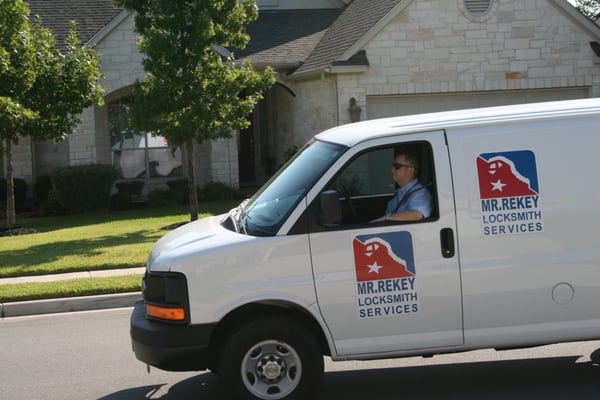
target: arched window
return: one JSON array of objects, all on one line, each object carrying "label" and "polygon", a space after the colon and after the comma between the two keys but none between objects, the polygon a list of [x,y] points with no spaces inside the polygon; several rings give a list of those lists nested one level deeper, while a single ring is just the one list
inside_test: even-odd
[{"label": "arched window", "polygon": [[167,139],[163,136],[137,131],[131,128],[128,123],[131,97],[124,97],[108,103],[108,116],[111,141],[111,154],[113,164],[119,172],[119,179],[146,179],[164,177],[182,176],[182,167],[181,148],[170,146]]}]

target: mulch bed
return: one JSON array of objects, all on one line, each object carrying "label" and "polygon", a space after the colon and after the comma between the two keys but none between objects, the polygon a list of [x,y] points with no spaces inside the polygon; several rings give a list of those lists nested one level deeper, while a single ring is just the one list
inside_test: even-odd
[{"label": "mulch bed", "polygon": [[38,230],[32,228],[14,227],[15,228],[7,229],[0,229],[0,236],[14,236],[30,234],[38,233]]}]

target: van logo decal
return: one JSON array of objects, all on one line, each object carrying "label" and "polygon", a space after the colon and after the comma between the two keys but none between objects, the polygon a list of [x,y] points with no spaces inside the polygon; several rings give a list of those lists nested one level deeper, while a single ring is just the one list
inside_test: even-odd
[{"label": "van logo decal", "polygon": [[357,300],[359,318],[379,317],[418,313],[419,305],[416,284],[416,275],[413,252],[412,235],[408,232],[392,232],[372,235],[358,235],[353,240],[353,244],[357,291]]},{"label": "van logo decal", "polygon": [[531,150],[512,151],[480,154],[476,159],[478,176],[481,207],[482,231],[485,236],[540,232],[544,226],[540,204],[540,194],[535,155]]}]

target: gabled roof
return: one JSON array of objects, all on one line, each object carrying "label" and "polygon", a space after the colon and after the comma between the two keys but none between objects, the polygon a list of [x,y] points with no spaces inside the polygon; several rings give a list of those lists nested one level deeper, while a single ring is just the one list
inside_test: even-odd
[{"label": "gabled roof", "polygon": [[404,0],[355,0],[348,5],[337,19],[327,31],[311,55],[307,58],[305,62],[293,75],[299,75],[319,70],[331,65],[336,61],[347,61],[352,55],[344,60],[340,59],[343,54],[354,45],[363,37],[387,15]]},{"label": "gabled roof", "polygon": [[31,16],[40,16],[44,26],[52,30],[57,42],[58,49],[64,49],[66,44],[65,41],[70,29],[70,21],[75,20],[78,25],[79,38],[85,43],[89,41],[92,37],[113,19],[121,10],[114,7],[112,0],[25,0],[29,7]]},{"label": "gabled roof", "polygon": [[281,69],[296,69],[292,75],[297,76],[320,71],[331,65],[349,66],[354,65],[369,65],[364,52],[360,53],[358,49],[351,54],[344,54],[351,49],[372,29],[385,20],[385,15],[396,15],[392,12],[403,0],[353,0],[345,9],[283,10],[261,11],[257,20],[249,25],[247,31],[252,39],[245,50],[234,52],[237,59],[250,58],[255,66],[269,65]]},{"label": "gabled roof", "polygon": [[[332,24],[314,50],[301,66],[291,76],[298,77],[321,72],[325,70],[336,71],[336,67],[350,64],[355,65],[368,65],[368,60],[362,51],[366,43],[388,23],[414,0],[353,0]],[[600,27],[584,16],[571,4],[566,0],[549,0],[569,17],[574,19],[576,23],[594,37],[600,39]]]},{"label": "gabled roof", "polygon": [[341,9],[320,9],[316,10],[280,10],[261,11],[257,20],[248,25],[247,32],[252,39],[244,50],[232,50],[237,59],[251,59],[255,66],[268,65],[282,69],[291,68],[295,69],[308,58],[327,30],[341,13]]},{"label": "gabled roof", "polygon": [[[367,57],[363,50],[366,43],[388,23],[414,0],[353,0],[343,9],[269,10],[260,11],[258,20],[248,25],[247,31],[252,39],[245,50],[232,49],[237,59],[251,59],[255,66],[262,67],[269,65],[280,70],[294,71],[291,77],[300,77],[328,70],[335,72],[337,68],[354,68],[368,65]],[[117,18],[121,10],[114,7],[112,0],[25,0],[29,5],[31,14],[42,16],[44,25],[52,30],[56,38],[59,48],[64,48],[70,20],[77,21],[81,40],[87,43],[90,39],[101,40],[102,36],[128,14],[124,12]],[[600,40],[600,27],[585,17],[565,0],[548,0],[556,5],[596,39]]]}]

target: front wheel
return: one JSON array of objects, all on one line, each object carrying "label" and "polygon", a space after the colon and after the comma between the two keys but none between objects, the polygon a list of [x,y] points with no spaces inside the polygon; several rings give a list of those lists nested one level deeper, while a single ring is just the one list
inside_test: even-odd
[{"label": "front wheel", "polygon": [[265,400],[288,399],[303,399],[314,398],[319,390],[323,375],[323,357],[315,338],[305,327],[293,319],[269,317],[257,319],[240,327],[229,336],[222,348],[217,370],[222,390],[232,399],[261,399]]}]

